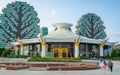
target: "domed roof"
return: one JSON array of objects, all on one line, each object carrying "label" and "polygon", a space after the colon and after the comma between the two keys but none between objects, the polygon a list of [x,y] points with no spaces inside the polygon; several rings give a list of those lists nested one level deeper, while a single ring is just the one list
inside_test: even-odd
[{"label": "domed roof", "polygon": [[57,23],[53,24],[54,27],[59,28],[69,28],[73,25],[72,24],[66,23]]},{"label": "domed roof", "polygon": [[73,33],[73,32],[68,29],[71,28],[72,24],[66,23],[56,23],[52,25],[57,28],[57,30],[51,33],[46,36],[43,37],[50,38],[77,38],[79,36]]}]

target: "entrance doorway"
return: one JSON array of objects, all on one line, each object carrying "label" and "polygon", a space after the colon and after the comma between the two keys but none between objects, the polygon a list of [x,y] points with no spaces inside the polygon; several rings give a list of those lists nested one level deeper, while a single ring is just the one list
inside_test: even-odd
[{"label": "entrance doorway", "polygon": [[68,56],[68,48],[54,48],[52,49],[53,51],[53,57],[62,58],[67,58]]}]

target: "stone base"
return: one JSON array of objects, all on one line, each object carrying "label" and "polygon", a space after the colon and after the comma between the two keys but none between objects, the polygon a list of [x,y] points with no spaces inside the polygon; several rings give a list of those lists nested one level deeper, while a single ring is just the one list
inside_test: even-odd
[{"label": "stone base", "polygon": [[60,70],[85,70],[98,69],[99,67],[100,66],[96,63],[77,63],[79,62],[75,63],[69,63],[71,62],[65,63],[67,62],[63,63],[65,62],[61,63],[56,63],[52,62],[54,63],[16,63],[18,64],[14,63],[7,63],[3,64],[5,63],[0,64],[1,69],[2,68],[6,68],[6,70],[15,70],[27,68],[30,68],[35,67],[33,68],[37,67],[35,68],[42,68],[40,69],[44,68],[49,71]]}]

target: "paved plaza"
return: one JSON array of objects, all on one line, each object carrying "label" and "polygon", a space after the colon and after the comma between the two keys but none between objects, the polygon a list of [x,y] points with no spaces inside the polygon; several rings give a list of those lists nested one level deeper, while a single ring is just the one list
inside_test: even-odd
[{"label": "paved plaza", "polygon": [[25,69],[27,70],[15,70],[17,71],[11,70],[12,71],[8,70],[0,70],[0,75],[120,75],[120,61],[114,61],[114,65],[113,72],[111,72],[107,70],[102,69],[102,68],[94,70],[88,70],[74,71],[32,71]]}]

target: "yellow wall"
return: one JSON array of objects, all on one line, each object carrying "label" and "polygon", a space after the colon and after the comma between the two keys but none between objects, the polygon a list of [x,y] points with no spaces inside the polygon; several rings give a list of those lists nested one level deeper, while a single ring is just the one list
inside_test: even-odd
[{"label": "yellow wall", "polygon": [[54,48],[52,49],[53,51],[53,57],[54,55],[54,51],[58,51],[58,57],[61,58],[62,58],[62,51],[65,51],[66,53],[67,58],[68,56],[68,48]]}]

